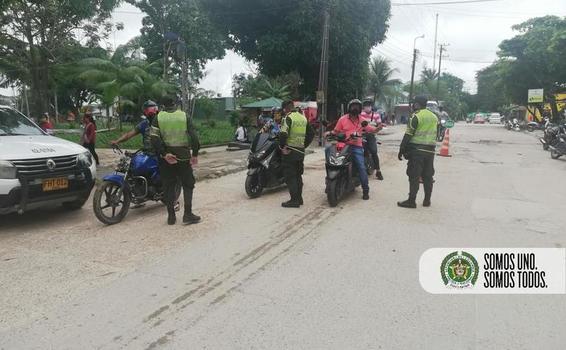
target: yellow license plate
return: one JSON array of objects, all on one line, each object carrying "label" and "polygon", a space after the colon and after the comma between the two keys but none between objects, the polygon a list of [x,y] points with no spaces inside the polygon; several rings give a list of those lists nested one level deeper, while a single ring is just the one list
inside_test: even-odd
[{"label": "yellow license plate", "polygon": [[42,185],[43,190],[44,192],[60,190],[67,189],[69,186],[69,182],[67,178],[54,178],[52,179],[47,179],[43,180]]}]

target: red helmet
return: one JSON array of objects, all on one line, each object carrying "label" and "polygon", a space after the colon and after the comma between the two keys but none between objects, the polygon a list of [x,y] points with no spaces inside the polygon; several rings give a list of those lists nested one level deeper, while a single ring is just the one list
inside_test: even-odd
[{"label": "red helmet", "polygon": [[143,105],[143,114],[147,117],[155,117],[158,113],[159,112],[158,105],[154,102],[150,100],[147,100]]}]

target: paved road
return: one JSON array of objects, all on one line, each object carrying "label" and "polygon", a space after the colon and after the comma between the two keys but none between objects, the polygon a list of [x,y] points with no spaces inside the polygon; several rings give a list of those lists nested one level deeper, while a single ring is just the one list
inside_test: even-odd
[{"label": "paved road", "polygon": [[418,283],[418,259],[430,247],[565,247],[564,189],[560,180],[566,172],[566,160],[555,161],[538,145],[534,134],[510,132],[499,126],[458,124],[451,132],[453,158],[438,158],[433,207],[407,211],[396,207],[395,202],[406,197],[408,184],[404,172],[405,164],[394,159],[402,131],[383,137],[384,182],[372,180],[371,201],[362,202],[360,190],[335,209],[329,209],[324,196],[324,174],[321,151],[309,156],[306,168],[306,204],[302,210],[282,210],[277,206],[288,196],[283,192],[270,193],[257,200],[247,200],[243,192],[244,172],[199,183],[195,203],[205,221],[196,227],[165,227],[163,208],[158,205],[131,212],[123,224],[107,228],[96,222],[88,208],[74,214],[53,210],[22,217],[12,216],[0,222],[0,349],[416,349],[565,349],[566,296],[458,296],[426,294]]}]

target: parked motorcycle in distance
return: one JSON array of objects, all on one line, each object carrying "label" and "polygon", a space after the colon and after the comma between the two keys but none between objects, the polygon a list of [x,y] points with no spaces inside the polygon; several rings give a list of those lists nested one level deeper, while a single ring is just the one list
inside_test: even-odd
[{"label": "parked motorcycle in distance", "polygon": [[542,145],[544,150],[548,150],[550,145],[554,143],[558,136],[558,135],[566,133],[566,125],[562,124],[563,125],[550,125],[544,130],[543,137],[539,139]]},{"label": "parked motorcycle in distance", "polygon": [[564,133],[559,133],[553,141],[549,146],[551,157],[553,159],[557,159],[566,154],[566,134]]},{"label": "parked motorcycle in distance", "polygon": [[258,133],[251,147],[248,159],[248,172],[245,183],[245,191],[249,198],[256,198],[260,197],[264,189],[270,189],[283,186],[285,183],[283,172],[281,165],[281,157],[277,142],[277,138],[268,133]]},{"label": "parked motorcycle in distance", "polygon": [[[140,205],[148,201],[164,201],[163,187],[159,173],[158,161],[155,157],[147,154],[140,150],[133,153],[127,152],[123,152],[118,146],[114,146],[114,149],[121,157],[114,173],[103,177],[103,181],[96,189],[93,199],[93,209],[96,217],[105,224],[110,225],[116,224],[122,221],[128,213],[131,204]],[[180,196],[181,186],[179,182],[176,189],[176,198]]]},{"label": "parked motorcycle in distance", "polygon": [[325,139],[331,144],[325,149],[326,163],[326,191],[328,202],[331,207],[335,207],[342,198],[348,193],[353,191],[356,187],[360,186],[359,176],[357,168],[353,163],[351,148],[346,142],[356,139],[360,136],[354,133],[347,139],[344,133],[336,135],[330,134]]},{"label": "parked motorcycle in distance", "polygon": [[546,117],[540,122],[532,121],[527,124],[527,130],[530,132],[532,132],[536,130],[544,130],[551,124],[550,122],[550,118]]}]

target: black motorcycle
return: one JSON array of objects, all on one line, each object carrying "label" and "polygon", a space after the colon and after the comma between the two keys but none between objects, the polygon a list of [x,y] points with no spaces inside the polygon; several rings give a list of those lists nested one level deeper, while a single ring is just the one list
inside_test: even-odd
[{"label": "black motorcycle", "polygon": [[248,172],[245,183],[245,191],[249,198],[256,198],[260,197],[264,189],[273,189],[284,185],[285,183],[283,172],[281,165],[281,156],[276,136],[275,138],[269,133],[258,133],[252,144],[248,160]]},{"label": "black motorcycle", "polygon": [[544,150],[548,150],[550,145],[554,144],[560,134],[564,134],[566,131],[566,126],[564,125],[550,125],[544,130],[543,137],[539,139],[542,145]]},{"label": "black motorcycle", "polygon": [[550,125],[551,127],[550,118],[546,117],[540,122],[532,121],[527,124],[527,130],[530,132],[532,132],[536,130],[546,130]]},{"label": "black motorcycle", "polygon": [[346,144],[347,141],[360,137],[356,134],[352,134],[348,139],[343,133],[336,135],[330,134],[325,138],[330,144],[326,149],[326,193],[330,207],[335,207],[338,203],[347,193],[351,192],[360,185],[359,177],[357,168],[354,164],[350,145]]},{"label": "black motorcycle", "polygon": [[557,159],[562,156],[566,154],[566,134],[564,133],[559,133],[556,137],[550,145],[549,143],[549,147],[551,154],[551,158],[553,159]]}]

